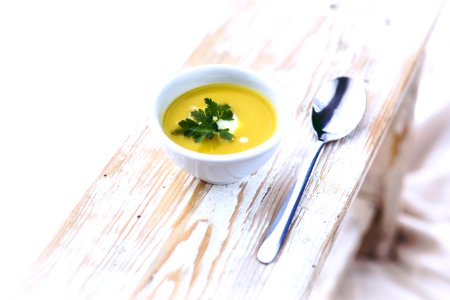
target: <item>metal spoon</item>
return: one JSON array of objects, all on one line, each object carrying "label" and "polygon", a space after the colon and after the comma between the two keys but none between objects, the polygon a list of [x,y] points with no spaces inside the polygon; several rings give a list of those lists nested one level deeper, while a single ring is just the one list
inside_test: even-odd
[{"label": "metal spoon", "polygon": [[316,161],[325,143],[339,139],[349,134],[358,124],[362,118],[366,107],[366,94],[363,86],[351,78],[345,77],[339,77],[322,85],[314,98],[312,113],[312,124],[317,136],[317,140],[314,145],[315,151],[311,151],[311,156],[308,158],[311,162],[308,168],[301,170],[297,179],[283,203],[262,244],[256,256],[260,262],[267,264],[272,262],[277,255],[285,237],[295,213]]}]

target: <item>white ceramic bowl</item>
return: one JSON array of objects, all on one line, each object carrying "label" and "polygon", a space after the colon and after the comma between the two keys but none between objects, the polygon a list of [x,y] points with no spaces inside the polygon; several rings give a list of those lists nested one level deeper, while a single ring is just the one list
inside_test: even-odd
[{"label": "white ceramic bowl", "polygon": [[[171,80],[163,87],[154,104],[153,109],[156,131],[164,148],[180,167],[201,180],[215,184],[229,184],[253,173],[265,164],[273,155],[279,145],[287,124],[289,113],[287,109],[287,100],[282,98],[278,89],[274,83],[254,71],[227,65],[206,65],[191,69],[180,74]],[[242,85],[254,89],[266,97],[273,105],[277,113],[278,125],[273,135],[263,143],[253,148],[241,152],[230,154],[205,154],[192,151],[182,147],[175,143],[163,132],[162,125],[163,116],[170,103],[182,94],[197,87],[214,83],[228,83]]]}]

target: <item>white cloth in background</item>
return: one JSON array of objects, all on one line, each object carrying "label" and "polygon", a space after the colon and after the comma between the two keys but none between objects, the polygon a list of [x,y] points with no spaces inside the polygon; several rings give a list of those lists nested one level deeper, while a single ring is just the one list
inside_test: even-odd
[{"label": "white cloth in background", "polygon": [[401,299],[450,299],[450,101],[428,116],[426,120],[413,129],[412,144],[409,155],[408,167],[402,194],[403,210],[398,220],[400,239],[395,245],[396,259],[379,261],[366,258],[358,258],[352,265],[338,293],[338,299]]}]

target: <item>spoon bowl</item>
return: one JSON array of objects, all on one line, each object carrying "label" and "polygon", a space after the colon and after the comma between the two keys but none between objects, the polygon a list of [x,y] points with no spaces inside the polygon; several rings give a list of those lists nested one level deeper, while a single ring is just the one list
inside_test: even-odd
[{"label": "spoon bowl", "polygon": [[266,236],[257,253],[257,257],[260,262],[267,264],[272,262],[276,257],[283,242],[296,211],[317,159],[324,145],[329,142],[343,138],[356,128],[363,116],[366,106],[366,94],[363,86],[355,80],[348,77],[339,77],[322,85],[314,97],[311,115],[312,120],[312,124],[317,136],[317,140],[314,145],[314,150],[307,159],[312,163],[306,168],[301,170],[296,181],[281,206],[273,222],[270,227]]},{"label": "spoon bowl", "polygon": [[[350,133],[359,123],[364,113],[366,106],[366,94],[362,85],[349,77],[339,77],[324,84],[315,95],[311,116],[312,116],[312,124],[319,140],[327,142],[342,138]],[[364,98],[364,101],[359,100]]]}]

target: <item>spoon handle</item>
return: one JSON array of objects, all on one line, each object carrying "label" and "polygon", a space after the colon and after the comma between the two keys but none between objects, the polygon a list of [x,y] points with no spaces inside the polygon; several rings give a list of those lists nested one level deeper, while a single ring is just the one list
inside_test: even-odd
[{"label": "spoon handle", "polygon": [[315,151],[312,151],[309,157],[310,164],[307,168],[303,168],[299,174],[297,179],[290,191],[284,200],[278,212],[276,217],[267,233],[266,237],[261,245],[257,254],[258,260],[262,263],[268,264],[272,262],[277,255],[286,235],[299,203],[304,190],[307,184],[316,161],[324,144],[324,142],[318,139],[314,145]]}]

